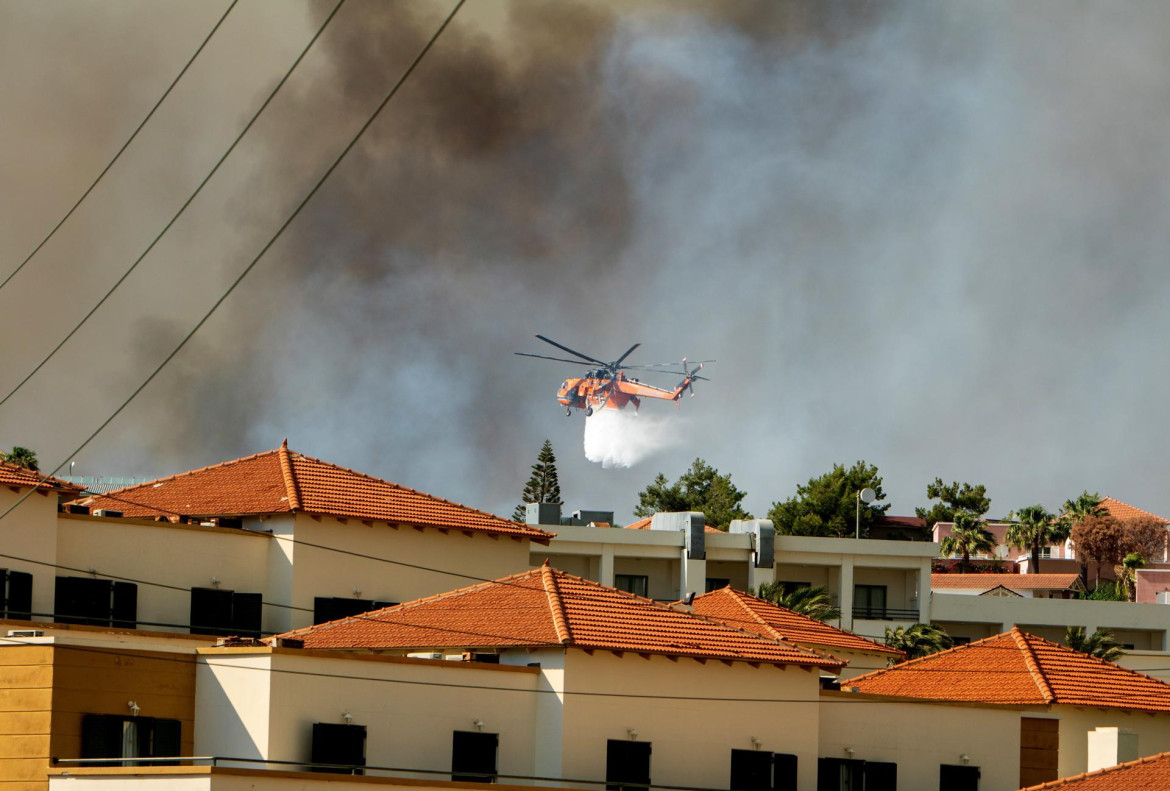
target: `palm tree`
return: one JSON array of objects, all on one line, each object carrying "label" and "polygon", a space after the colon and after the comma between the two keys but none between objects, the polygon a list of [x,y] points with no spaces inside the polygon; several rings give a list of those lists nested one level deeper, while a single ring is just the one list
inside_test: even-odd
[{"label": "palm tree", "polygon": [[[1063,529],[1067,529],[1070,534],[1075,524],[1086,518],[1105,515],[1106,511],[1100,504],[1102,497],[1097,493],[1089,494],[1086,489],[1082,494],[1074,499],[1066,500],[1062,508],[1062,513],[1059,518]],[[1077,547],[1076,552],[1082,584],[1088,589],[1088,557]]]},{"label": "palm tree", "polygon": [[1086,637],[1084,627],[1070,627],[1066,628],[1065,645],[1076,651],[1108,661],[1114,662],[1124,654],[1123,648],[1114,638],[1111,631],[1107,629],[1098,629],[1091,635]]},{"label": "palm tree", "polygon": [[1119,570],[1119,582],[1123,585],[1126,596],[1129,601],[1136,601],[1136,571],[1146,565],[1146,558],[1140,552],[1131,552],[1125,556]]},{"label": "palm tree", "polygon": [[960,570],[964,573],[969,571],[971,554],[989,554],[994,551],[996,544],[995,538],[984,526],[978,515],[968,511],[956,511],[951,535],[944,538],[941,544],[941,552],[944,557],[957,553],[961,555]]},{"label": "palm tree", "polygon": [[806,586],[785,590],[782,582],[761,585],[758,592],[759,597],[785,608],[823,622],[840,619],[840,609],[833,604],[831,596],[825,586]]},{"label": "palm tree", "polygon": [[886,627],[884,642],[887,646],[906,652],[907,659],[914,659],[951,648],[955,644],[944,629],[932,624],[917,623],[907,628],[901,627]]},{"label": "palm tree", "polygon": [[1039,573],[1041,548],[1065,540],[1072,526],[1065,521],[1056,519],[1054,515],[1048,512],[1040,504],[1020,508],[1016,515],[1018,521],[1010,526],[1006,533],[1005,540],[1012,547],[1030,552],[1030,573]]},{"label": "palm tree", "polygon": [[14,446],[11,452],[6,453],[0,450],[0,461],[2,461],[17,465],[33,471],[39,471],[39,463],[35,451],[21,446]]}]

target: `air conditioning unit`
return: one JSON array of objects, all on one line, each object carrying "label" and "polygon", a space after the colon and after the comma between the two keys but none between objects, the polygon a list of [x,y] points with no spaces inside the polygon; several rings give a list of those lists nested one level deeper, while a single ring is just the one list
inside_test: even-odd
[{"label": "air conditioning unit", "polygon": [[42,637],[46,634],[43,630],[31,629],[16,629],[7,631],[7,637],[14,638],[25,638]]},{"label": "air conditioning unit", "polygon": [[114,518],[119,518],[123,516],[123,512],[109,509],[96,509],[91,512],[92,516]]}]

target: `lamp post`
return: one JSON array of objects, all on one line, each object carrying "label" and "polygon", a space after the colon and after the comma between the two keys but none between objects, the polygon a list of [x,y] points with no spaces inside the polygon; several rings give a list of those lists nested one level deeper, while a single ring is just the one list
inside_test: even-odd
[{"label": "lamp post", "polygon": [[855,538],[860,539],[860,506],[862,502],[868,505],[876,500],[876,492],[872,488],[866,487],[856,493],[856,517]]}]

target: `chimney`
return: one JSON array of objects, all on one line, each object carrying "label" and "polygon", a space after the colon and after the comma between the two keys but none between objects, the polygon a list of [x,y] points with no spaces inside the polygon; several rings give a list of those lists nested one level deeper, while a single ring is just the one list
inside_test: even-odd
[{"label": "chimney", "polygon": [[561,521],[561,503],[546,503],[526,503],[525,522],[532,525],[559,525]]},{"label": "chimney", "polygon": [[1087,773],[1138,759],[1138,735],[1129,729],[1114,727],[1098,727],[1088,733],[1088,750]]}]

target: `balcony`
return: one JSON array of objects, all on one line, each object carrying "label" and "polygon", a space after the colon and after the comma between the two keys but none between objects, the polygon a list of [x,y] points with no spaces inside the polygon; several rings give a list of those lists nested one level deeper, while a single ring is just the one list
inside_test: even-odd
[{"label": "balcony", "polygon": [[917,621],[919,614],[918,609],[900,609],[884,607],[873,607],[855,606],[852,610],[853,620],[910,621]]}]

